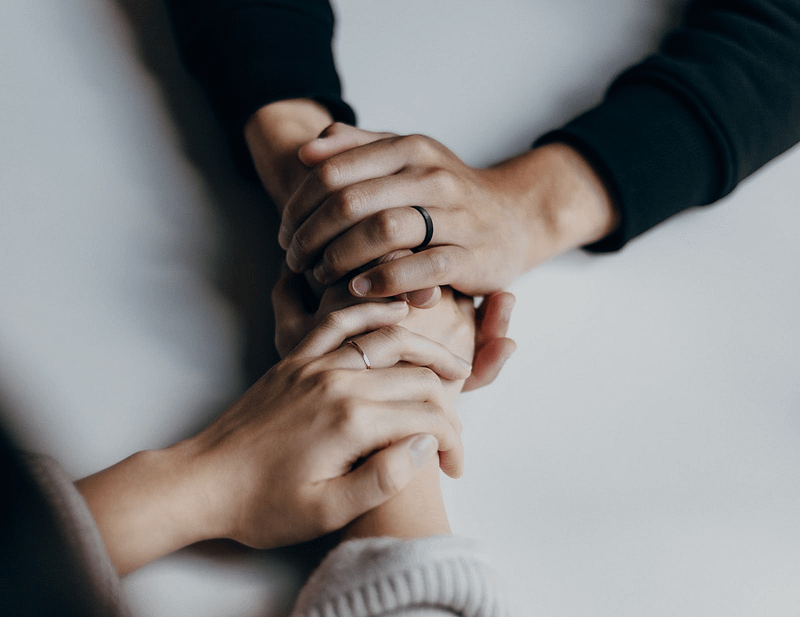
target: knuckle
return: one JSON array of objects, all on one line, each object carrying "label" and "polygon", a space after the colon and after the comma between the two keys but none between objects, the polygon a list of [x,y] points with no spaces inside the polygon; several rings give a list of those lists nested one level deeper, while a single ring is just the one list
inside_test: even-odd
[{"label": "knuckle", "polygon": [[339,163],[334,159],[329,159],[318,164],[313,170],[320,184],[324,187],[330,190],[340,187],[344,176],[344,171]]},{"label": "knuckle", "polygon": [[405,137],[404,140],[405,145],[408,149],[412,158],[425,160],[430,157],[433,151],[433,141],[426,136],[418,134],[412,134]]},{"label": "knuckle", "polygon": [[309,379],[313,385],[314,389],[320,398],[336,398],[342,390],[341,381],[338,377],[337,371],[327,370],[328,371],[315,372]]},{"label": "knuckle", "polygon": [[451,196],[455,195],[458,190],[458,182],[454,174],[445,168],[437,167],[427,172],[427,178],[438,195]]},{"label": "knuckle", "polygon": [[377,331],[377,334],[383,338],[391,348],[398,349],[402,347],[407,339],[409,334],[408,330],[401,326],[394,324],[383,327]]},{"label": "knuckle", "polygon": [[382,466],[377,469],[376,479],[379,492],[386,497],[390,497],[398,493],[403,487],[398,476],[393,468],[388,466]]},{"label": "knuckle", "polygon": [[362,191],[354,187],[347,187],[338,194],[335,205],[335,213],[338,218],[348,221],[357,221],[364,217],[366,199]]},{"label": "knuckle", "polygon": [[348,129],[348,125],[342,122],[338,121],[328,126],[323,132],[323,136],[328,136],[340,134]]},{"label": "knuckle", "polygon": [[295,244],[296,248],[301,254],[305,254],[310,250],[311,246],[311,241],[309,237],[302,227],[301,229],[296,232],[294,236],[293,243]]},{"label": "knuckle", "polygon": [[416,377],[422,385],[430,394],[434,405],[439,406],[440,397],[442,385],[441,381],[437,374],[430,368],[426,366],[419,366],[414,369],[416,372]]},{"label": "knuckle", "polygon": [[387,210],[382,210],[372,217],[372,233],[374,240],[382,244],[390,242],[398,237],[402,234],[404,227],[402,218],[394,208]]},{"label": "knuckle", "polygon": [[314,381],[318,372],[315,365],[315,361],[311,361],[297,367],[294,371],[295,381],[298,383],[308,383]]},{"label": "knuckle", "polygon": [[337,275],[341,275],[345,273],[350,269],[347,264],[347,258],[351,252],[341,248],[338,242],[335,241],[326,248],[323,256],[323,260],[331,272]]},{"label": "knuckle", "polygon": [[427,255],[426,266],[428,270],[428,274],[436,280],[446,280],[452,272],[452,263],[447,253],[443,251],[429,251]]},{"label": "knuckle", "polygon": [[319,324],[318,327],[324,330],[334,332],[338,332],[344,329],[345,325],[345,319],[342,314],[342,311],[335,311],[326,315]]},{"label": "knuckle", "polygon": [[363,408],[358,401],[352,398],[344,398],[338,402],[336,414],[337,418],[336,423],[339,429],[344,435],[353,440],[359,442],[365,437],[367,431],[365,423],[367,419]]}]

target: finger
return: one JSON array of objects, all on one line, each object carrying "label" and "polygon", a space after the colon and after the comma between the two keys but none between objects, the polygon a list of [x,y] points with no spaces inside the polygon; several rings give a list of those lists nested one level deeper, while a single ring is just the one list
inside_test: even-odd
[{"label": "finger", "polygon": [[[403,294],[398,299],[406,300],[411,306],[418,308],[430,308],[436,305],[440,300],[442,296],[441,287],[436,287],[414,291]],[[401,249],[387,254],[380,258],[377,263],[386,263],[394,260],[414,254],[410,249]]]},{"label": "finger", "polygon": [[439,465],[441,470],[448,476],[455,479],[459,478],[463,475],[464,459],[464,447],[460,439],[456,446],[448,450],[439,450]]},{"label": "finger", "polygon": [[516,346],[512,340],[505,338],[508,328],[511,314],[516,300],[512,293],[506,292],[495,292],[485,297],[476,311],[476,349],[473,360],[473,372],[464,385],[463,391],[473,390],[489,384],[496,378],[505,362],[515,350]]},{"label": "finger", "polygon": [[419,163],[432,158],[434,151],[432,145],[423,145],[436,142],[420,136],[390,137],[348,150],[332,157],[316,165],[287,203],[282,218],[279,242],[284,249],[288,248],[292,238],[305,219],[318,208],[325,198],[347,186],[373,179],[395,174],[413,163]]},{"label": "finger", "polygon": [[326,486],[327,496],[333,503],[336,510],[341,513],[342,519],[336,523],[339,528],[362,514],[384,503],[405,488],[425,464],[436,456],[438,446],[436,438],[428,434],[419,434],[406,437],[374,453],[359,467],[347,474],[329,481]]},{"label": "finger", "polygon": [[469,289],[461,289],[462,270],[468,266],[468,251],[458,246],[449,245],[431,248],[398,260],[376,266],[364,273],[358,275],[351,280],[349,285],[351,293],[358,297],[389,297],[416,290],[442,285],[452,284],[465,293],[469,293]]},{"label": "finger", "polygon": [[361,444],[361,454],[365,455],[387,444],[400,440],[411,434],[421,432],[430,434],[437,438],[440,455],[440,465],[445,473],[452,477],[459,477],[463,469],[463,446],[460,436],[460,422],[455,425],[442,406],[429,402],[394,401],[390,402],[375,402],[371,401],[359,406],[358,413],[351,414],[348,419],[349,425],[341,427],[341,431],[333,438],[340,439],[344,438]]},{"label": "finger", "polygon": [[506,362],[516,349],[516,345],[513,340],[506,338],[497,338],[488,342],[477,350],[474,357],[472,374],[467,379],[461,391],[470,391],[490,384],[497,376]]},{"label": "finger", "polygon": [[302,146],[298,152],[298,156],[304,165],[311,167],[336,154],[375,141],[393,136],[391,133],[375,132],[368,131],[342,123],[338,122],[332,124],[321,132],[318,138]]},{"label": "finger", "polygon": [[374,303],[370,302],[354,305],[328,314],[301,342],[291,354],[295,358],[301,359],[321,356],[337,349],[348,338],[372,330],[398,323],[409,313],[407,303],[400,301],[386,303]]},{"label": "finger", "polygon": [[390,146],[395,138],[386,138],[335,155],[315,165],[296,191],[288,201],[282,215],[282,220],[279,235],[279,243],[284,249],[288,249],[291,240],[297,230],[307,217],[314,212],[327,197],[349,185],[397,173],[405,166]]},{"label": "finger", "polygon": [[[321,210],[305,223],[295,236],[290,248],[293,262],[288,264],[295,270],[301,269],[319,259],[313,273],[317,279],[328,284],[384,255],[393,251],[418,247],[426,237],[425,221],[418,211],[409,206],[414,196],[408,195],[396,203],[386,202],[373,213],[363,217],[359,214],[351,218],[339,214],[325,213]],[[454,239],[445,232],[458,226],[451,213],[435,206],[427,206],[429,214],[435,222],[431,245],[451,244]],[[330,225],[330,229],[325,229],[324,225]]]},{"label": "finger", "polygon": [[[301,271],[316,261],[330,242],[355,225],[376,215],[364,232],[368,241],[378,245],[379,251],[373,251],[373,255],[382,255],[396,248],[414,248],[422,243],[426,229],[425,220],[418,211],[406,207],[417,204],[429,209],[446,202],[452,197],[452,179],[448,173],[438,170],[422,172],[409,170],[373,178],[348,185],[332,192],[311,212],[294,233],[287,254],[287,262],[294,271]],[[448,239],[442,237],[441,230],[449,228],[435,225],[432,244],[447,243]],[[349,269],[354,269],[366,263],[371,259],[366,259],[355,264]],[[434,215],[434,220],[440,224],[439,215]]]},{"label": "finger", "polygon": [[389,368],[401,361],[421,367],[427,367],[443,379],[452,380],[466,379],[472,371],[470,362],[452,353],[447,347],[424,336],[413,332],[399,325],[389,325],[354,339],[357,346],[345,345],[340,349],[326,356],[324,366],[332,368],[348,368],[355,369],[364,368],[368,360],[371,368]]},{"label": "finger", "polygon": [[476,313],[476,317],[478,345],[482,342],[506,336],[512,311],[516,301],[515,296],[509,292],[495,292],[484,297]]},{"label": "finger", "polygon": [[313,326],[313,316],[307,311],[303,298],[303,287],[306,283],[304,277],[286,270],[278,281],[271,294],[272,306],[276,325],[275,334],[276,349],[281,357],[285,357]]},{"label": "finger", "polygon": [[[412,306],[419,308],[430,308],[436,305],[440,300],[442,295],[441,288],[435,287],[418,290],[398,295],[399,299],[405,300]],[[383,255],[375,259],[371,260],[370,265],[375,265],[384,263],[415,254],[409,249],[397,249]],[[313,272],[319,281],[321,277],[328,278],[327,275],[320,275],[317,269]],[[332,284],[337,281],[331,281]]]},{"label": "finger", "polygon": [[[430,369],[409,365],[402,365],[365,371],[363,361],[354,356],[351,359],[354,365],[360,362],[360,366],[347,370],[347,375],[340,375],[342,391],[350,395],[357,390],[366,393],[366,398],[380,402],[412,401],[417,402],[432,402],[443,407],[446,399],[445,391],[440,379]],[[455,428],[460,431],[460,421],[456,416],[449,419]]]},{"label": "finger", "polygon": [[436,305],[441,298],[441,288],[437,286],[436,287],[413,291],[405,294],[405,298],[409,305],[419,308],[430,308]]}]

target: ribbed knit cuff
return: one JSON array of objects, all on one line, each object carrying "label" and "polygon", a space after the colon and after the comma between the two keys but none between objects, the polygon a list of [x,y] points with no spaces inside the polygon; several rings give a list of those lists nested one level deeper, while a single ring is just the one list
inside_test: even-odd
[{"label": "ribbed knit cuff", "polygon": [[511,614],[501,582],[485,556],[472,541],[452,536],[437,536],[412,540],[401,540],[393,538],[373,538],[349,541],[341,545],[329,554],[302,590],[292,617],[375,617],[384,615],[423,616],[505,617]]},{"label": "ribbed knit cuff", "polygon": [[689,207],[708,203],[720,197],[724,180],[719,177],[719,156],[706,125],[687,101],[664,85],[638,82],[611,89],[603,103],[573,120],[562,128],[544,135],[534,145],[556,142],[564,142],[576,149],[586,158],[604,181],[621,215],[620,225],[614,233],[600,241],[584,248],[597,252],[618,250],[631,239],[678,212]]}]

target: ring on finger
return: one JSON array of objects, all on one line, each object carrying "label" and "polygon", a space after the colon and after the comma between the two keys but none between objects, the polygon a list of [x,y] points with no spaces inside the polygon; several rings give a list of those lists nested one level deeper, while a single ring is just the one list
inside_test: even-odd
[{"label": "ring on finger", "polygon": [[347,343],[352,346],[361,356],[367,369],[372,369],[371,363],[367,355],[363,350],[354,340],[351,340]]},{"label": "ring on finger", "polygon": [[434,231],[433,222],[431,217],[427,210],[421,206],[417,205],[412,205],[411,207],[419,212],[422,216],[425,222],[425,236],[421,244],[411,250],[418,251],[428,246],[432,239]]}]

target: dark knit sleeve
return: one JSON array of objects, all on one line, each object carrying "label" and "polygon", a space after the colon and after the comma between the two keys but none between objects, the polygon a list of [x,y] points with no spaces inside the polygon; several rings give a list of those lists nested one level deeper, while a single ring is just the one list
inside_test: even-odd
[{"label": "dark knit sleeve", "polygon": [[634,237],[685,208],[713,203],[733,190],[737,183],[800,140],[800,2],[796,0],[697,0],[690,3],[681,26],[666,37],[658,51],[619,76],[610,87],[603,102],[561,128],[542,137],[536,144],[563,141],[581,151],[603,178],[621,212],[621,225],[615,233],[586,249],[597,251],[617,250]]},{"label": "dark knit sleeve", "polygon": [[342,99],[340,82],[336,70],[331,46],[334,26],[334,16],[328,0],[166,0],[182,58],[187,68],[203,85],[238,154],[244,148],[242,129],[249,117],[262,106],[275,101],[298,98],[311,98],[326,106],[335,120],[352,124],[356,121],[353,111]]}]

